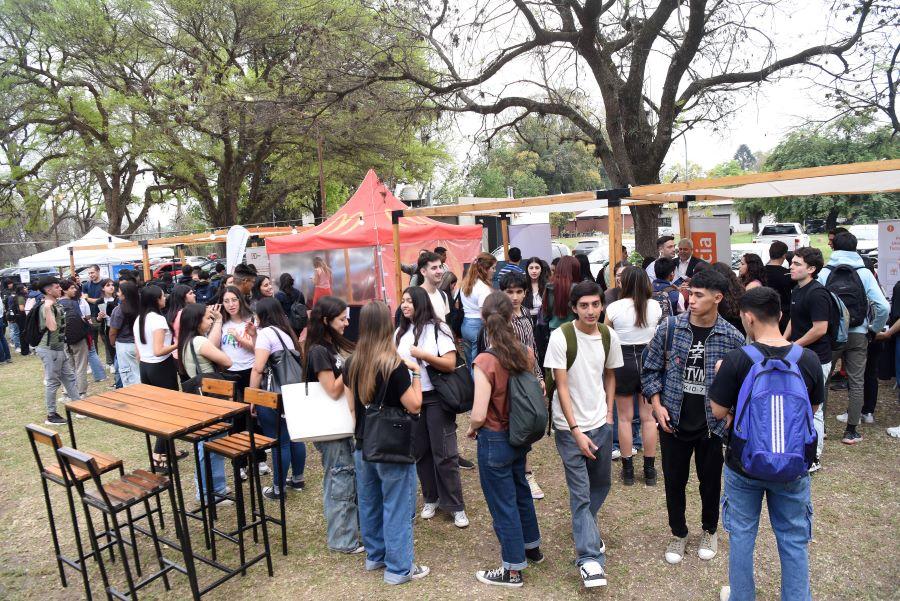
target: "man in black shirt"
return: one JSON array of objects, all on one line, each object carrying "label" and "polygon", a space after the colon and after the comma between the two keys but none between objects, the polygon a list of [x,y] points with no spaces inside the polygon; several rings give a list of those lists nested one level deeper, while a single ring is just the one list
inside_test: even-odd
[{"label": "man in black shirt", "polygon": [[789,269],[783,266],[788,250],[787,245],[781,241],[775,241],[770,245],[769,252],[770,261],[765,265],[766,279],[766,285],[779,293],[781,302],[781,317],[779,325],[781,331],[785,331],[790,318],[791,298],[791,292],[796,283],[791,279]]},{"label": "man in black shirt", "polygon": [[[779,482],[749,477],[742,468],[741,457],[729,445],[726,449],[722,521],[729,534],[729,586],[724,586],[719,599],[736,601],[755,598],[753,554],[758,527],[763,495],[766,497],[770,521],[777,538],[782,570],[782,599],[810,599],[808,545],[812,533],[810,479],[806,474],[792,482]],[[783,359],[794,346],[783,339],[779,331],[780,298],[775,290],[765,287],[749,290],[740,300],[741,317],[744,327],[754,346],[764,357]],[[743,349],[739,349],[726,354],[708,391],[714,417],[727,420],[729,437],[740,390],[754,363]],[[825,386],[818,356],[807,348],[802,353],[797,365],[804,381],[813,413],[825,400]]]},{"label": "man in black shirt", "polygon": [[[830,294],[815,278],[824,265],[823,255],[820,250],[810,247],[804,247],[797,250],[791,262],[791,278],[796,284],[791,297],[791,311],[790,320],[784,336],[787,340],[809,349],[815,353],[820,361],[823,377],[827,380],[831,370],[832,349],[827,330],[832,301]],[[819,459],[823,450],[825,433],[824,401],[814,415],[816,431],[818,437],[816,459],[810,468],[811,473],[820,469]]]}]

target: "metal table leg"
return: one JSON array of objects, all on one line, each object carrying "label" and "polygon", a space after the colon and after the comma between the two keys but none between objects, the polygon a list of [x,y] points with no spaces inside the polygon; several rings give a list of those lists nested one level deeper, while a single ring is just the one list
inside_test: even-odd
[{"label": "metal table leg", "polygon": [[179,540],[194,601],[200,601],[200,594],[187,520],[185,516],[186,507],[184,503],[174,439],[170,439],[166,441],[169,470],[172,481],[170,483],[170,496],[173,506],[173,516],[176,527],[176,533]]}]

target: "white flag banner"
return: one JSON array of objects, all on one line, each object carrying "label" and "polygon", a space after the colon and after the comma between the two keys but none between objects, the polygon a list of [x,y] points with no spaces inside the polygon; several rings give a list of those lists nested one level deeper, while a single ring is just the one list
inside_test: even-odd
[{"label": "white flag banner", "polygon": [[230,228],[227,235],[226,244],[226,273],[233,273],[236,266],[242,262],[247,243],[251,234],[244,226],[236,225]]},{"label": "white flag banner", "polygon": [[886,294],[892,297],[894,285],[900,278],[900,220],[879,220],[878,225],[878,272],[880,283]]}]

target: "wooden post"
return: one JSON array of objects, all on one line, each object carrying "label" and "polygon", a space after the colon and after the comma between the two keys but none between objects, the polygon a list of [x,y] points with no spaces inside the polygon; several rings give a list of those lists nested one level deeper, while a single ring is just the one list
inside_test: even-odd
[{"label": "wooden post", "polygon": [[509,260],[509,213],[501,213],[500,218],[502,243],[504,251],[504,259],[507,263]]},{"label": "wooden post", "polygon": [[143,273],[144,283],[151,281],[151,275],[149,259],[148,240],[140,240],[139,242],[142,252]]},{"label": "wooden post", "polygon": [[688,203],[694,200],[694,196],[688,195],[682,198],[682,200],[677,203],[679,223],[679,231],[680,239],[690,238],[690,229]]},{"label": "wooden post", "polygon": [[351,264],[349,252],[349,249],[345,248],[343,251],[345,266],[345,270],[347,286],[347,300],[348,304],[354,304],[355,300],[353,295],[353,291],[351,275],[350,268]]},{"label": "wooden post", "polygon": [[393,210],[391,214],[393,237],[393,247],[395,258],[395,285],[396,299],[398,304],[402,296],[402,276],[400,250],[400,242],[399,219],[403,216],[404,210]]},{"label": "wooden post", "polygon": [[320,132],[317,132],[317,146],[318,168],[318,174],[321,203],[321,207],[322,213],[321,215],[323,222],[327,216],[327,202],[324,176],[323,157],[324,159],[323,140]]},{"label": "wooden post", "polygon": [[609,264],[610,274],[614,273],[615,267],[622,259],[621,244],[622,246],[622,228],[621,197],[614,196],[608,199],[609,249]]},{"label": "wooden post", "polygon": [[183,267],[185,264],[185,248],[186,248],[184,244],[178,244],[176,248],[177,248],[178,257]]},{"label": "wooden post", "polygon": [[74,277],[76,269],[75,265],[74,254],[74,249],[73,245],[68,247],[69,252],[69,256],[70,268],[71,277]]}]

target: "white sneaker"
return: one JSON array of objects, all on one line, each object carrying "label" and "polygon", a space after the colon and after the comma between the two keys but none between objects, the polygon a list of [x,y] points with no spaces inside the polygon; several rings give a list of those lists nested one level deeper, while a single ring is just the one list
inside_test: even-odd
[{"label": "white sneaker", "polygon": [[725,585],[721,588],[719,597],[720,601],[730,601],[730,586]]},{"label": "white sneaker", "polygon": [[424,519],[430,519],[434,517],[438,507],[438,503],[425,503],[421,512],[420,516]]},{"label": "white sneaker", "polygon": [[613,449],[612,453],[611,454],[611,459],[613,460],[617,460],[621,458],[621,451],[618,449]]},{"label": "white sneaker", "polygon": [[266,475],[271,473],[271,470],[268,465],[264,462],[261,462],[257,464],[258,466],[258,470],[260,475]]},{"label": "white sneaker", "polygon": [[537,482],[533,474],[534,473],[526,473],[526,479],[529,485],[531,493],[533,499],[544,499],[545,494]]},{"label": "white sneaker", "polygon": [[848,419],[848,413],[844,413],[837,415],[835,419],[840,422],[843,423],[847,423]]},{"label": "white sneaker", "polygon": [[817,459],[812,463],[808,469],[808,473],[812,474],[820,470],[821,469],[821,465],[819,460]]},{"label": "white sneaker", "polygon": [[861,416],[861,421],[862,423],[871,424],[875,422],[873,413],[862,413]]},{"label": "white sneaker", "polygon": [[429,575],[430,571],[430,567],[423,565],[415,565],[412,570],[410,576],[411,580],[418,580],[424,578]]},{"label": "white sneaker", "polygon": [[708,561],[714,558],[717,553],[717,533],[709,533],[703,530],[698,551],[698,556],[701,560]]},{"label": "white sneaker", "polygon": [[602,566],[597,561],[588,561],[580,566],[580,574],[585,588],[593,588],[607,585],[607,579]]},{"label": "white sneaker", "polygon": [[665,555],[665,560],[670,564],[674,565],[680,563],[683,559],[687,541],[687,537],[679,538],[681,537],[673,537],[666,550]]},{"label": "white sneaker", "polygon": [[895,438],[900,438],[900,426],[895,426],[897,427],[888,428],[887,431],[888,435]]},{"label": "white sneaker", "polygon": [[454,525],[459,528],[465,528],[469,526],[469,520],[464,510],[462,511],[458,511],[453,514],[454,521]]}]

